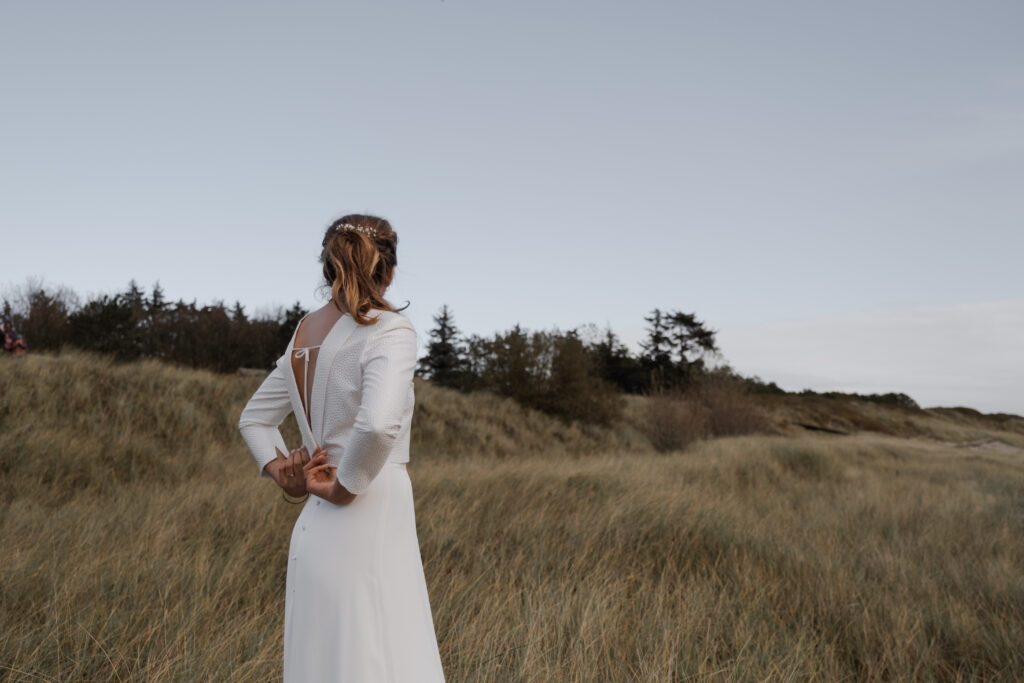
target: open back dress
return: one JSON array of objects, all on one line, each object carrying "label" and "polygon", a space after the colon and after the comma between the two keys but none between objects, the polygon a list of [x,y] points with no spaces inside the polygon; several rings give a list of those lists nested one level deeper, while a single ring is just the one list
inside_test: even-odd
[{"label": "open back dress", "polygon": [[310,494],[296,520],[291,534],[286,582],[283,669],[285,683],[351,682],[356,683],[443,683],[444,677],[416,530],[412,485],[406,469],[413,403],[412,380],[417,346],[415,330],[404,316],[384,311],[376,325],[361,326],[345,313],[318,346],[294,347],[300,321],[284,355],[244,409],[238,425],[264,476],[263,468],[276,454],[275,447],[287,455],[278,426],[288,412],[294,412],[310,455],[323,443],[342,484],[356,495],[351,502],[338,506]]}]

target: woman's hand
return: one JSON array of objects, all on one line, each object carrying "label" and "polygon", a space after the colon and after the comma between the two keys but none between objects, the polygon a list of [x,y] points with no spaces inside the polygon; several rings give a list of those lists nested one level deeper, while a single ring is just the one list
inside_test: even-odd
[{"label": "woman's hand", "polygon": [[276,459],[268,463],[265,468],[278,485],[288,494],[295,497],[303,496],[307,491],[303,468],[310,460],[306,447],[302,446],[291,451],[287,458],[278,449],[276,453]]},{"label": "woman's hand", "polygon": [[336,505],[344,505],[352,501],[356,494],[351,493],[338,482],[336,476],[337,468],[326,462],[327,451],[321,446],[316,449],[312,458],[303,467],[305,474],[305,487],[308,492]]}]

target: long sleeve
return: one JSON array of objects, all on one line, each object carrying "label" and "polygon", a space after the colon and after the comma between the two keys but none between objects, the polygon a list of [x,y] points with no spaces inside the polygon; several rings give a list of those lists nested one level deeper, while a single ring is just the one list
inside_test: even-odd
[{"label": "long sleeve", "polygon": [[287,387],[287,380],[280,365],[276,365],[250,399],[241,414],[238,427],[258,466],[260,477],[271,477],[263,468],[275,458],[277,449],[287,456],[288,450],[278,426],[292,410]]},{"label": "long sleeve", "polygon": [[385,464],[411,407],[413,378],[417,352],[417,336],[415,330],[407,320],[402,319],[395,325],[381,332],[368,341],[363,353],[361,403],[354,421],[352,434],[341,458],[337,472],[338,481],[350,492],[358,494],[366,490]]}]

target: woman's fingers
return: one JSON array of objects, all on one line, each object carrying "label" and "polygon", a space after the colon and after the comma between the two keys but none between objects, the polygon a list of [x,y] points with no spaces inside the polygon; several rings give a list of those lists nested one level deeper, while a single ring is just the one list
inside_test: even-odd
[{"label": "woman's fingers", "polygon": [[303,470],[310,471],[313,467],[317,466],[326,461],[326,452],[321,452],[320,454],[316,455],[303,466]]},{"label": "woman's fingers", "polygon": [[284,468],[288,461],[289,455],[283,454],[280,450],[275,448],[275,460],[278,464],[275,469],[278,476],[283,476],[284,472]]},{"label": "woman's fingers", "polygon": [[288,467],[289,476],[298,476],[301,472],[304,465],[308,460],[308,453],[305,445],[304,445],[291,451],[289,458]]},{"label": "woman's fingers", "polygon": [[304,446],[298,449],[297,449],[294,455],[292,467],[294,476],[301,476],[302,472],[302,468],[305,462],[303,458],[303,453],[306,451]]}]

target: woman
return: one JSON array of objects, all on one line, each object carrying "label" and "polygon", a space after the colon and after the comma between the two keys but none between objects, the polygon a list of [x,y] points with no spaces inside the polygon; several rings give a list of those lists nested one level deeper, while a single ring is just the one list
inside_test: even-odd
[{"label": "woman", "polygon": [[[291,534],[286,584],[283,669],[286,683],[329,681],[418,683],[444,680],[416,531],[412,490],[406,467],[414,402],[413,379],[418,341],[413,325],[383,298],[396,268],[397,236],[386,219],[353,213],[333,222],[324,236],[320,260],[325,283],[331,289],[330,303],[300,319],[287,350],[242,411],[238,426],[263,476],[272,478],[287,495],[308,495]],[[296,415],[304,445],[288,453],[278,427],[290,411]]]},{"label": "woman", "polygon": [[19,356],[25,354],[26,349],[26,345],[21,335],[14,330],[13,323],[10,317],[4,315],[3,322],[4,344],[4,350]]}]

